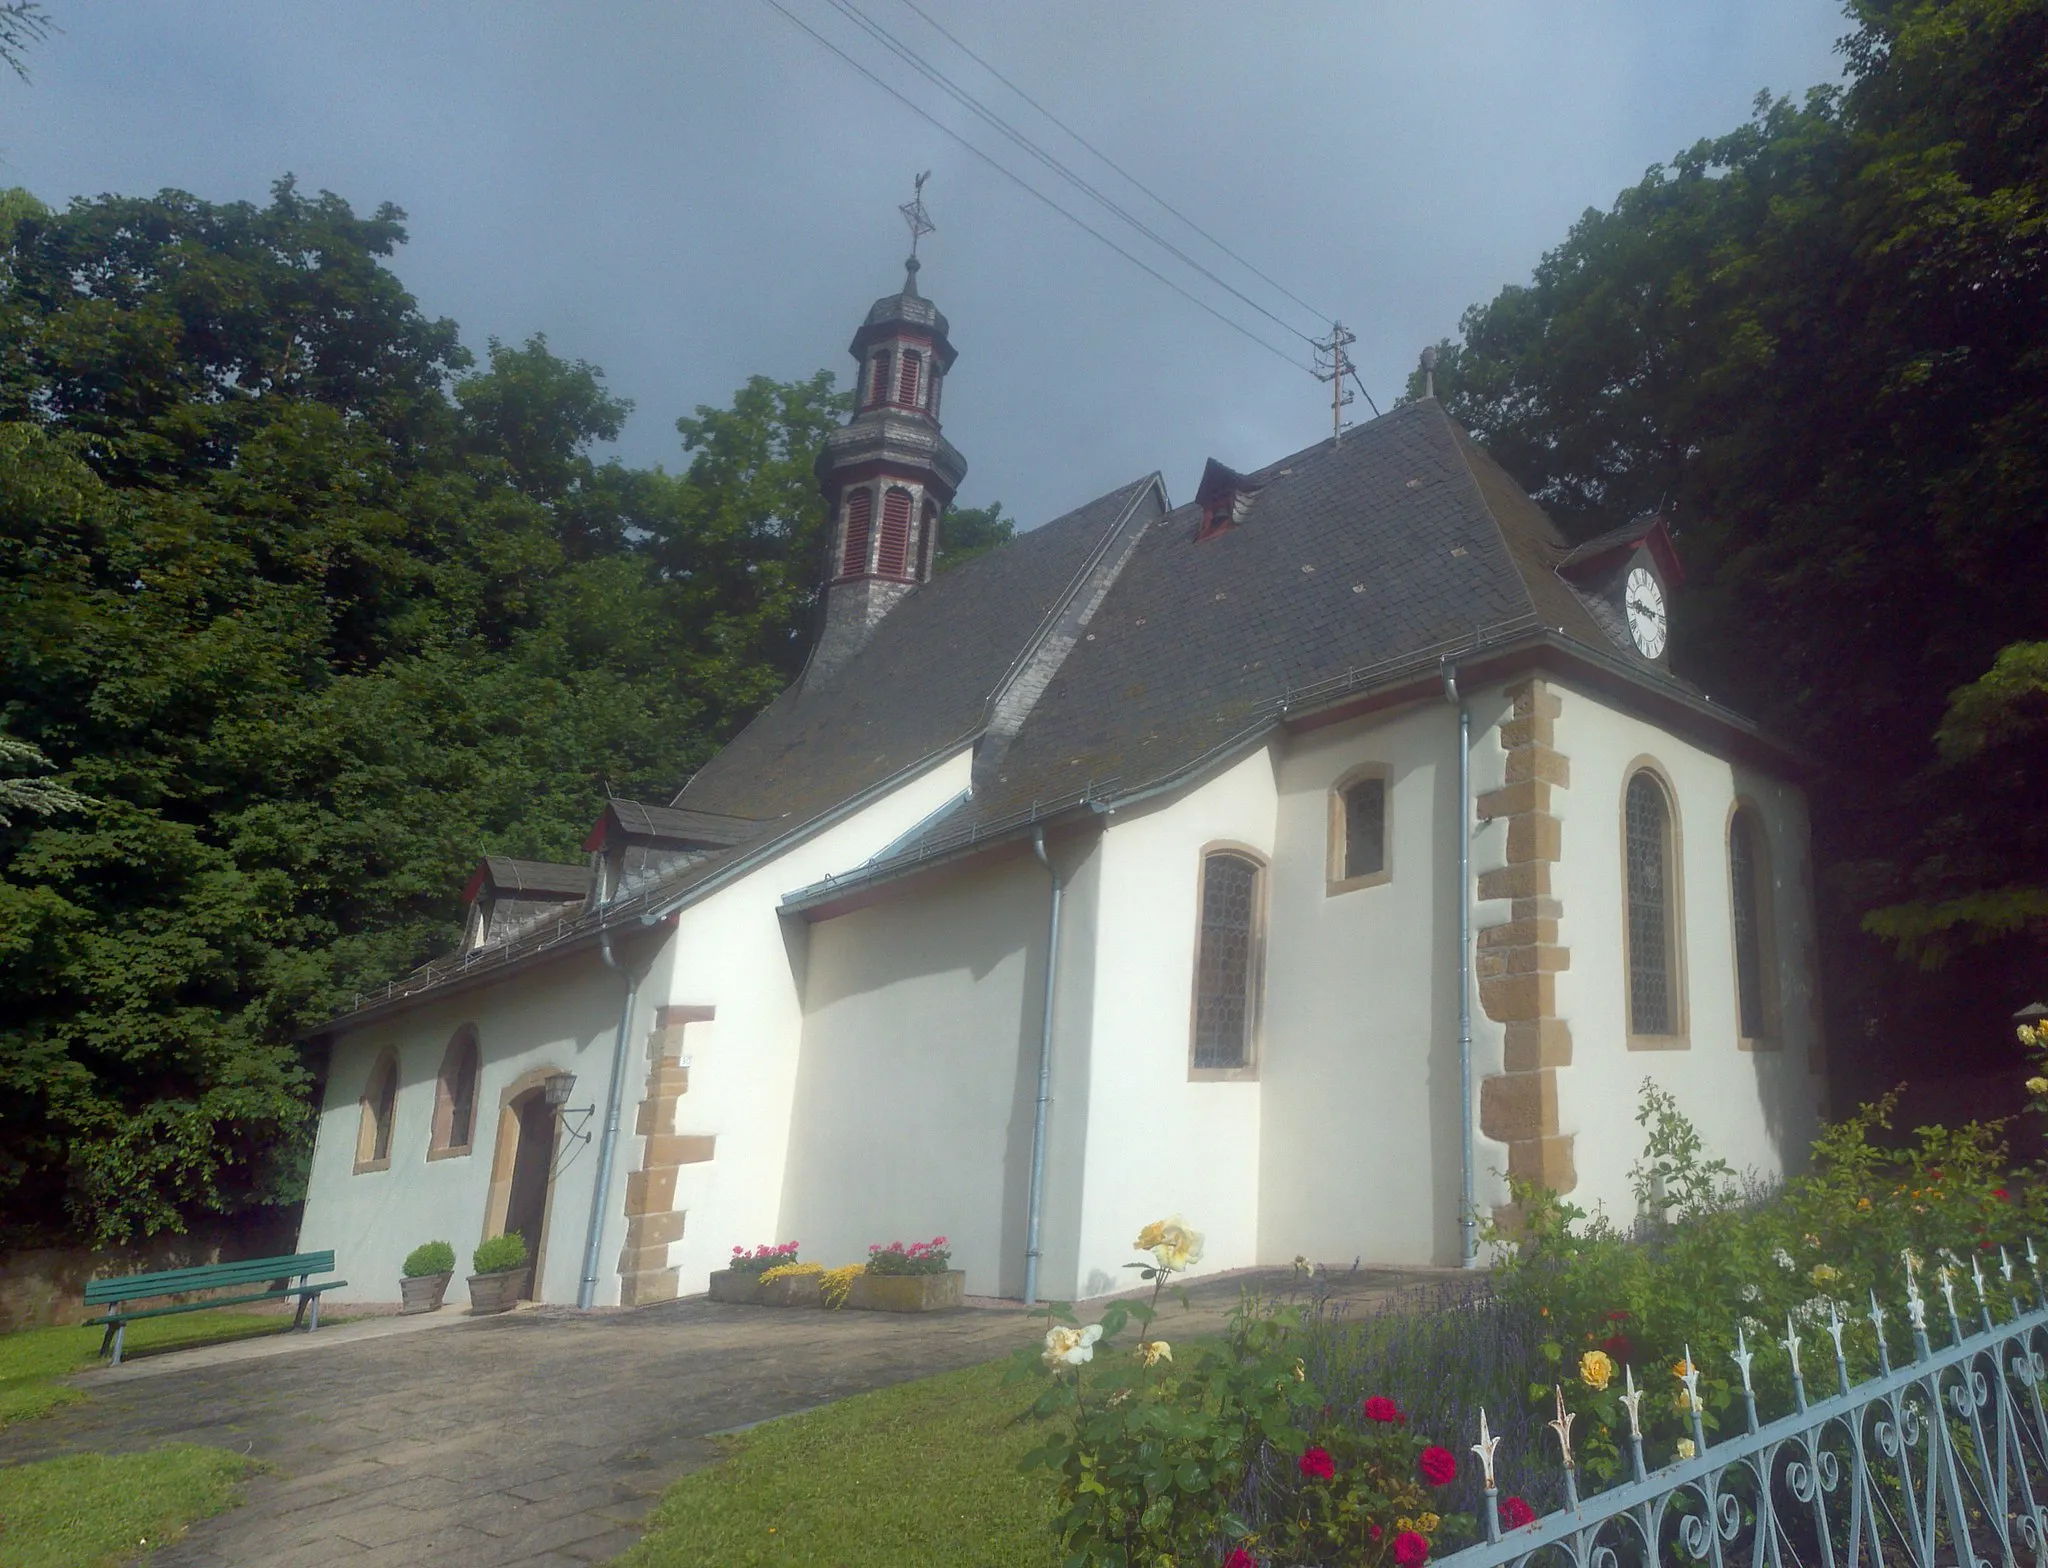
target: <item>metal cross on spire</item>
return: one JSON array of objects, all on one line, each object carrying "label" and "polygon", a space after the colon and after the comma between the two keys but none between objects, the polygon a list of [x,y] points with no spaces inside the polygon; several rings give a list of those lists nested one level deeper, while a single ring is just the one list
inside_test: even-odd
[{"label": "metal cross on spire", "polygon": [[928,170],[915,176],[913,201],[899,206],[899,211],[906,221],[911,233],[911,257],[915,259],[919,239],[925,234],[935,231],[935,227],[922,200],[922,190],[932,171]]}]

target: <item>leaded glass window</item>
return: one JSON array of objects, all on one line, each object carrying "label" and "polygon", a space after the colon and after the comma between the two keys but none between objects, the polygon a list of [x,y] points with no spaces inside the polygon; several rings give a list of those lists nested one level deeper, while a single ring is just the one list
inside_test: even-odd
[{"label": "leaded glass window", "polygon": [[1380,777],[1368,777],[1351,782],[1342,792],[1344,835],[1342,876],[1346,879],[1377,875],[1386,868],[1386,848],[1385,844],[1387,781]]},{"label": "leaded glass window", "polygon": [[1753,810],[1738,809],[1730,825],[1729,850],[1735,957],[1741,1036],[1753,1040],[1763,1037],[1766,1030],[1762,914],[1764,890],[1760,885],[1762,862]]},{"label": "leaded glass window", "polygon": [[1627,925],[1630,991],[1630,1032],[1639,1035],[1661,1035],[1675,1033],[1672,958],[1674,914],[1671,897],[1670,814],[1664,790],[1651,773],[1639,772],[1628,783],[1625,808]]},{"label": "leaded glass window", "polygon": [[1256,933],[1261,869],[1258,863],[1244,854],[1219,850],[1205,857],[1203,864],[1192,1065],[1198,1069],[1237,1069],[1249,1065],[1257,966]]}]

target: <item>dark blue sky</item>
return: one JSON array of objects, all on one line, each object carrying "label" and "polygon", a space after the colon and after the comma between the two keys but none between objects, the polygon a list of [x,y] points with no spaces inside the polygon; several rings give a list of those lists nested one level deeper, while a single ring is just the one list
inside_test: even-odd
[{"label": "dark blue sky", "polygon": [[[1001,500],[1030,525],[1156,467],[1177,501],[1191,495],[1204,456],[1255,467],[1328,432],[1326,389],[1160,285],[1043,207],[757,1],[482,5],[472,1],[46,0],[64,32],[36,51],[33,86],[0,80],[0,177],[48,200],[177,186],[212,199],[259,198],[283,171],[368,209],[387,199],[408,209],[412,239],[395,266],[427,311],[458,319],[471,345],[544,331],[557,352],[594,361],[638,408],[620,445],[631,462],[681,462],[672,420],[698,403],[723,403],[748,374],[846,373],[845,344],[871,299],[898,286],[910,175],[932,168],[923,288],[950,316],[961,358],[947,389],[947,431],[971,462],[962,502]],[[1575,219],[1684,145],[1740,124],[1759,90],[1795,93],[1838,74],[1836,0],[1332,1],[918,2],[940,22],[1146,183],[1294,293],[1352,326],[1364,381],[1385,407],[1423,343],[1453,332],[1461,309],[1526,274]],[[922,104],[1257,334],[1305,359],[1303,343],[1127,231],[913,75],[825,0],[782,2]],[[852,3],[1270,309],[1313,335],[1317,322],[1174,225],[987,76],[899,0]]]}]

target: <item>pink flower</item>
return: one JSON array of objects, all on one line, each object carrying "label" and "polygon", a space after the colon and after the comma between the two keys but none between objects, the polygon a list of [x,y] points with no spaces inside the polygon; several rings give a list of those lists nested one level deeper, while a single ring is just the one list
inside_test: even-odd
[{"label": "pink flower", "polygon": [[1233,1549],[1224,1562],[1223,1568],[1258,1568],[1256,1561],[1249,1552],[1241,1547]]},{"label": "pink flower", "polygon": [[1429,1446],[1423,1451],[1419,1460],[1419,1472],[1426,1483],[1433,1487],[1444,1487],[1456,1478],[1457,1460],[1451,1452],[1439,1446]]},{"label": "pink flower", "polygon": [[1334,1462],[1328,1451],[1320,1447],[1312,1447],[1303,1453],[1298,1463],[1299,1471],[1305,1478],[1322,1481],[1331,1481],[1334,1477]]},{"label": "pink flower", "polygon": [[1384,1424],[1393,1424],[1402,1422],[1406,1419],[1394,1401],[1386,1396],[1371,1396],[1362,1403],[1362,1414],[1367,1420]]},{"label": "pink flower", "polygon": [[1393,1551],[1394,1560],[1399,1568],[1419,1568],[1427,1559],[1429,1552],[1429,1544],[1425,1537],[1415,1531],[1404,1531],[1395,1540]]},{"label": "pink flower", "polygon": [[1534,1522],[1536,1515],[1530,1504],[1517,1494],[1506,1498],[1499,1503],[1499,1512],[1503,1529],[1513,1530]]}]

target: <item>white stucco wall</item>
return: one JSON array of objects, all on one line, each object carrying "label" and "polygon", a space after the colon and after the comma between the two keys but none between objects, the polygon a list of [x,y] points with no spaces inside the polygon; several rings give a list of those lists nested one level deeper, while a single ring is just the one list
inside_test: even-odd
[{"label": "white stucco wall", "polygon": [[864,1260],[869,1245],[945,1236],[973,1294],[1019,1294],[1023,1284],[1029,1160],[1034,1116],[1049,880],[1026,846],[1010,845],[999,858],[925,883],[920,891],[818,923],[810,931],[804,1032],[778,1236],[801,1241],[806,1257],[830,1264]]},{"label": "white stucco wall", "polygon": [[[1573,1064],[1558,1074],[1560,1129],[1575,1134],[1576,1202],[1601,1205],[1620,1223],[1634,1217],[1627,1173],[1642,1151],[1643,1133],[1634,1123],[1640,1083],[1647,1077],[1672,1094],[1699,1129],[1711,1154],[1768,1177],[1801,1167],[1813,1133],[1821,1087],[1807,818],[1797,787],[1730,761],[1564,683],[1553,684],[1562,702],[1556,746],[1570,758],[1571,787],[1554,792],[1564,856],[1553,877],[1564,907],[1560,937],[1571,949],[1571,968],[1558,978],[1558,1008],[1573,1032]],[[1624,918],[1623,796],[1632,764],[1654,758],[1673,789],[1680,851],[1685,1047],[1672,1050],[1628,1050]],[[1758,808],[1768,840],[1774,938],[1765,961],[1775,963],[1781,1025],[1775,1050],[1748,1051],[1739,1047],[1727,826],[1738,797]],[[1480,921],[1506,918],[1505,904],[1481,905]]]},{"label": "white stucco wall", "polygon": [[[971,758],[964,749],[856,813],[681,913],[661,1002],[716,1007],[715,1021],[688,1026],[689,1088],[677,1106],[675,1131],[716,1136],[714,1159],[681,1168],[675,1206],[687,1213],[683,1239],[669,1250],[684,1294],[703,1291],[711,1271],[724,1266],[733,1248],[784,1239],[779,1233],[803,1023],[802,978],[809,927],[777,913],[784,894],[854,869],[955,797],[969,783]],[[613,1268],[624,1236],[623,1199],[608,1208],[605,1258]],[[630,1109],[621,1168],[638,1168],[644,1140],[632,1134]],[[636,1074],[644,1078],[645,1062],[636,1052]]]},{"label": "white stucco wall", "polygon": [[[1457,1259],[1460,1168],[1457,1038],[1456,711],[1439,700],[1299,735],[1281,756],[1262,1090],[1261,1262],[1286,1263],[1298,1254],[1332,1266],[1352,1262],[1449,1263]],[[1367,763],[1386,767],[1390,878],[1376,885],[1329,892],[1330,791],[1342,777]]]},{"label": "white stucco wall", "polygon": [[[1087,1126],[1072,1294],[1086,1296],[1131,1286],[1132,1240],[1145,1222],[1177,1211],[1208,1237],[1203,1271],[1251,1265],[1258,1259],[1261,1084],[1257,1081],[1190,1081],[1190,1037],[1200,869],[1204,847],[1225,843],[1248,847],[1270,862],[1275,848],[1275,761],[1262,749],[1169,802],[1111,816],[1101,844],[1092,1009],[1088,1025]],[[1053,1276],[1046,1292],[1065,1295],[1068,1280]],[[1063,1101],[1054,1110],[1062,1120],[1073,1113]]]},{"label": "white stucco wall", "polygon": [[[508,977],[498,985],[451,996],[339,1038],[330,1059],[299,1243],[302,1250],[334,1249],[338,1273],[350,1283],[332,1298],[344,1301],[395,1301],[402,1258],[424,1240],[447,1240],[457,1251],[457,1273],[448,1299],[465,1303],[471,1249],[484,1237],[502,1099],[506,1088],[531,1071],[562,1069],[578,1075],[574,1105],[601,1104],[610,1068],[624,986],[593,951]],[[595,1145],[564,1137],[549,1204],[535,1297],[553,1302],[574,1302],[585,1245],[596,1161]],[[437,1076],[450,1038],[466,1023],[478,1031],[480,1079],[472,1153],[428,1159]],[[371,1069],[387,1045],[397,1052],[400,1073],[388,1169],[354,1171],[363,1095]],[[637,956],[659,976],[667,966],[667,943],[642,944]],[[615,1253],[600,1257],[600,1289],[609,1278],[611,1301],[618,1297]],[[599,1116],[574,1119],[596,1135]]]}]

